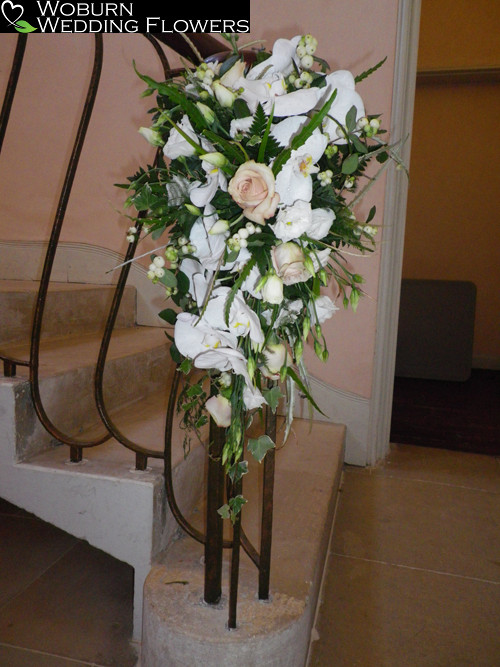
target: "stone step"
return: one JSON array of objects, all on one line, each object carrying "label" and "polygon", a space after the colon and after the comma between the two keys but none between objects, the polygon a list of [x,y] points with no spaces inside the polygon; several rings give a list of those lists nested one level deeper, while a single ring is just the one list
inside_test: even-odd
[{"label": "stone step", "polygon": [[[179,528],[166,503],[163,469],[164,430],[167,398],[166,394],[157,393],[113,414],[113,418],[122,431],[138,443],[158,451],[159,458],[149,458],[146,471],[135,470],[135,454],[113,438],[100,446],[85,449],[82,462],[76,464],[69,462],[69,448],[61,445],[32,457],[29,461],[4,466],[0,460],[0,487],[4,498],[34,514],[134,567],[134,637],[139,640],[141,636],[143,582],[153,563],[172,540],[178,537]],[[193,443],[189,455],[185,456],[182,433],[176,423],[174,427],[172,446],[173,480],[177,503],[182,511],[189,516],[202,494],[205,463],[205,449],[198,443]]]},{"label": "stone step", "polygon": [[[89,333],[103,330],[115,289],[113,285],[97,285],[50,282],[45,307],[41,334],[43,338],[67,335]],[[26,341],[30,339],[33,316],[39,285],[38,281],[0,280],[0,343],[7,341]],[[117,317],[116,326],[120,328],[134,326],[136,319],[136,289],[128,285],[124,291]]]},{"label": "stone step", "polygon": [[[46,339],[41,341],[39,362],[40,392],[43,406],[50,420],[62,432],[73,438],[82,439],[85,430],[101,423],[94,396],[94,374],[102,336],[93,332],[81,335]],[[168,340],[160,327],[134,327],[114,330],[108,353],[104,374],[104,397],[106,408],[110,411],[135,402],[143,396],[150,396],[158,392],[165,393],[169,386],[173,364],[170,357]],[[1,382],[4,394],[12,391],[11,403],[15,412],[17,424],[14,460],[24,460],[54,445],[54,440],[40,423],[33,409],[27,367],[18,366],[16,378],[3,378]],[[29,359],[28,344],[5,344],[3,349],[15,358]]]},{"label": "stone step", "polygon": [[[258,573],[253,563],[242,550],[241,555],[236,629],[227,629],[228,605],[229,553],[225,552],[223,571],[223,595],[220,603],[214,607],[203,602],[204,577],[203,546],[186,535],[172,544],[147,577],[144,590],[143,638],[140,664],[144,667],[189,667],[202,664],[209,667],[302,667],[306,664],[337,500],[344,454],[345,429],[343,425],[296,419],[291,437],[284,447],[277,449],[273,525],[270,594],[269,601],[258,601]],[[250,473],[244,477],[243,494],[248,501],[242,509],[243,528],[252,543],[259,549],[260,482],[258,464],[252,463]],[[198,508],[191,518],[193,525],[202,526],[203,511]]]}]

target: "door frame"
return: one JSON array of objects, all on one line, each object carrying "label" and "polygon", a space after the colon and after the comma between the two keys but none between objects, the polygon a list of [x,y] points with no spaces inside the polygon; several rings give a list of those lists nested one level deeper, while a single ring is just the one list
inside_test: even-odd
[{"label": "door frame", "polygon": [[[367,465],[374,465],[386,456],[389,451],[397,337],[408,186],[408,178],[401,178],[401,172],[391,168],[388,174],[386,184],[384,219],[390,223],[384,228],[379,279],[374,364],[367,444]],[[390,134],[396,142],[408,136],[401,152],[405,165],[409,165],[414,106],[420,21],[421,0],[401,0],[399,9]]]}]

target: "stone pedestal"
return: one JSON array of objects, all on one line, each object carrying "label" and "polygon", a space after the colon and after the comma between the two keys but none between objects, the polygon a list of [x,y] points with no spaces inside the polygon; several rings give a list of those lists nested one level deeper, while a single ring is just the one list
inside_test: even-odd
[{"label": "stone pedestal", "polygon": [[[202,545],[185,535],[172,545],[159,563],[154,566],[145,582],[141,667],[192,667],[199,664],[209,667],[305,667],[333,519],[344,455],[345,427],[333,424],[296,419],[292,434],[285,446],[277,451],[270,597],[269,601],[258,601],[258,571],[242,550],[241,558],[236,630],[227,628],[227,584],[230,552],[225,553],[223,573],[223,596],[216,608],[203,602],[204,573]],[[258,545],[259,488],[260,484],[259,464],[250,461],[250,473],[244,477],[243,495],[249,500],[243,509],[243,526],[252,544]],[[200,508],[190,520],[202,523],[203,513]]]}]

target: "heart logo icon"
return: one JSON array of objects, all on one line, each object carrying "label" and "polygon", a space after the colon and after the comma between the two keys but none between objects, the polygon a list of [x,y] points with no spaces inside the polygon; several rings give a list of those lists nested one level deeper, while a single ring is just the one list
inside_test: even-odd
[{"label": "heart logo icon", "polygon": [[6,20],[12,25],[14,25],[20,19],[24,12],[24,8],[19,4],[15,4],[10,0],[4,0],[1,5],[1,11]]}]

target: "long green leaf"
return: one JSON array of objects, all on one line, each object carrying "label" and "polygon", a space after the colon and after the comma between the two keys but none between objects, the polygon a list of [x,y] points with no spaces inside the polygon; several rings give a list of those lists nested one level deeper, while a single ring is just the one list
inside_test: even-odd
[{"label": "long green leaf", "polygon": [[280,153],[274,162],[272,167],[274,175],[277,175],[283,166],[290,157],[293,150],[296,150],[302,146],[305,142],[321,124],[323,120],[328,113],[337,95],[337,89],[332,94],[329,99],[317,113],[313,116],[309,122],[301,131],[297,136],[292,139],[291,146]]},{"label": "long green leaf", "polygon": [[259,149],[257,160],[259,163],[264,161],[266,150],[268,140],[272,124],[272,121],[274,117],[274,104],[268,120],[268,121]]},{"label": "long green leaf", "polygon": [[287,376],[291,377],[296,384],[307,399],[314,407],[319,413],[326,417],[323,411],[322,411],[314,400],[307,388],[303,382],[294,370],[289,366],[288,366],[286,370]]}]

